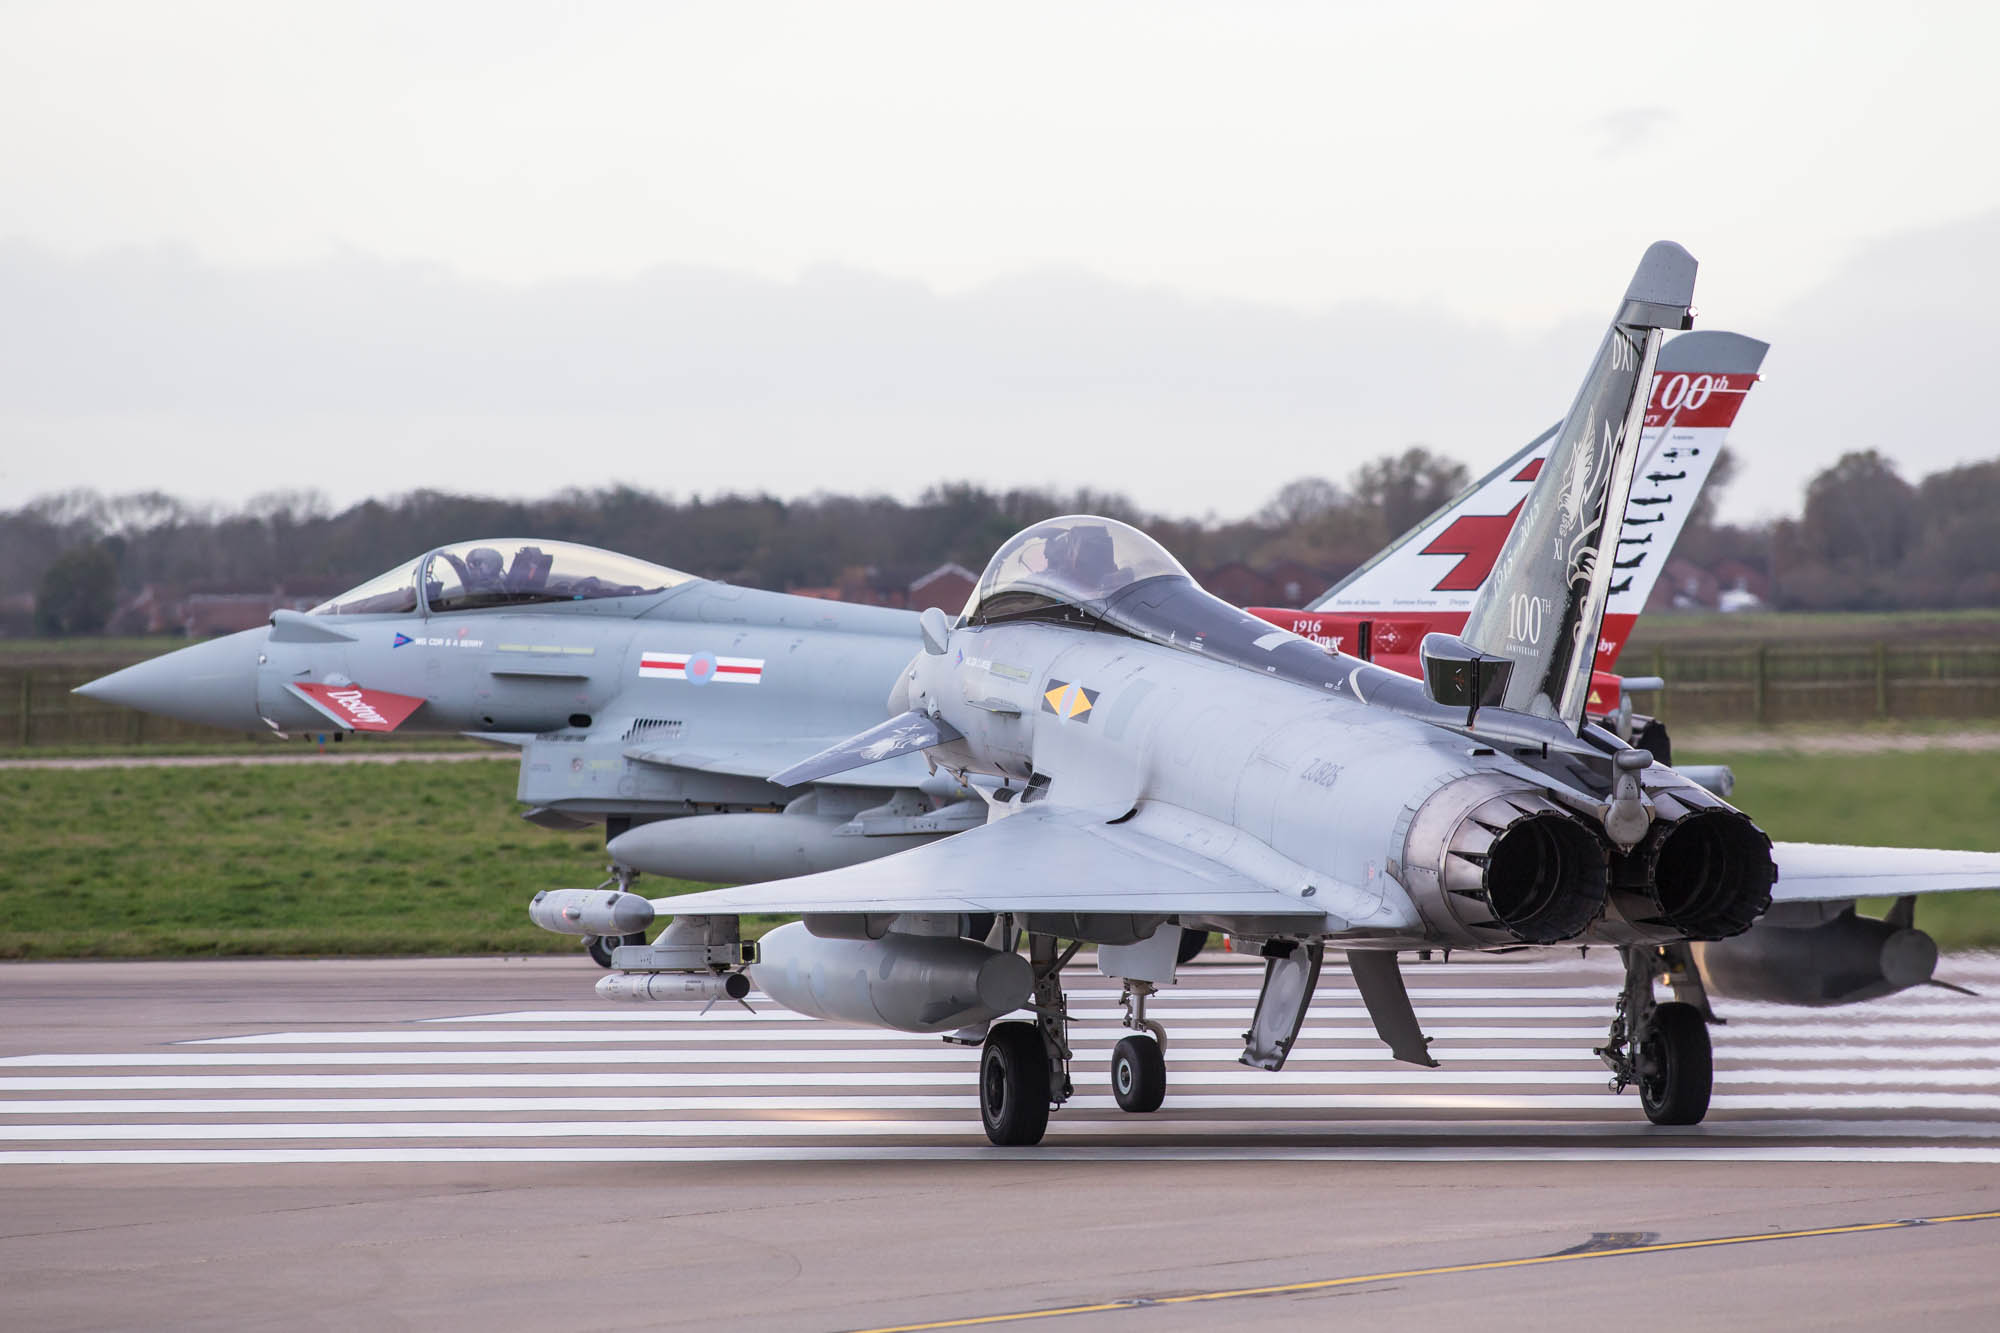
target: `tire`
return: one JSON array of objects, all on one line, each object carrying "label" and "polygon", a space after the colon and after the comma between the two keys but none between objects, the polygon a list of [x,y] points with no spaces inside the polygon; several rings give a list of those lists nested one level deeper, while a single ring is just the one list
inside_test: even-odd
[{"label": "tire", "polygon": [[1114,1095],[1120,1108],[1128,1113],[1149,1113],[1158,1109],[1163,1101],[1166,1088],[1166,1071],[1163,1054],[1157,1041],[1150,1036],[1134,1035],[1120,1040],[1115,1046],[1111,1068],[1111,1078]]},{"label": "tire", "polygon": [[1177,953],[1177,965],[1185,965],[1194,959],[1206,945],[1209,938],[1209,932],[1183,927]]},{"label": "tire", "polygon": [[612,952],[621,941],[616,937],[584,936],[585,947],[591,959],[603,968],[609,969],[612,965]]},{"label": "tire", "polygon": [[1048,1058],[1039,1028],[1033,1023],[1009,1022],[994,1025],[986,1037],[980,1060],[979,1095],[982,1123],[989,1140],[997,1146],[1032,1146],[1043,1140],[1050,1112],[1050,1082]]},{"label": "tire", "polygon": [[1709,1106],[1713,1085],[1713,1059],[1710,1038],[1701,1012],[1689,1003],[1671,1002],[1655,1008],[1650,1032],[1642,1042],[1639,1087],[1642,1105],[1649,1121],[1657,1125],[1691,1125],[1701,1123]]}]

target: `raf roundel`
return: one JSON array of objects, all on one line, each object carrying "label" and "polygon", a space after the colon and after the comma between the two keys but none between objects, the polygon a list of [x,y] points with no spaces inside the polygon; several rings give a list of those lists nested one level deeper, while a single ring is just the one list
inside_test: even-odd
[{"label": "raf roundel", "polygon": [[710,683],[761,684],[764,659],[724,657],[705,651],[693,653],[648,651],[642,653],[638,673],[643,678],[687,681],[698,686]]}]

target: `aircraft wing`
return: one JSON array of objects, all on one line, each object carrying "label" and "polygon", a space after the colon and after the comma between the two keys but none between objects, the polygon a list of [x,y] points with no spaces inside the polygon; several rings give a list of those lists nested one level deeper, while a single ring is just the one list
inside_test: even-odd
[{"label": "aircraft wing", "polygon": [[657,899],[653,906],[663,915],[690,913],[728,915],[758,912],[945,913],[1021,912],[1294,916],[1307,928],[1320,928],[1328,913],[1294,892],[1283,891],[1217,861],[1074,808],[1041,804],[938,842],[851,867],[779,881]]},{"label": "aircraft wing", "polygon": [[1780,873],[1772,892],[1773,902],[1832,901],[1866,897],[2000,889],[2000,852],[1864,847],[1776,842],[1772,850]]},{"label": "aircraft wing", "polygon": [[[846,739],[841,737],[805,737],[793,739],[731,740],[710,747],[682,741],[629,746],[622,753],[626,759],[658,766],[761,779],[795,765]],[[835,785],[890,788],[916,787],[930,776],[929,766],[922,755],[913,751],[840,774]]]}]

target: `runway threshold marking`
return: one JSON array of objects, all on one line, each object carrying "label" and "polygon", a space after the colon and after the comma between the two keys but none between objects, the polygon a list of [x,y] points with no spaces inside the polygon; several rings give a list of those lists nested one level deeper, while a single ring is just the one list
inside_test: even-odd
[{"label": "runway threshold marking", "polygon": [[989,1326],[1087,1314],[1117,1312],[1153,1306],[1173,1306],[1252,1297],[1311,1292],[1383,1282],[1691,1250],[1820,1237],[1890,1231],[1969,1222],[2000,1220],[2000,1210],[1657,1243],[1383,1272],[1301,1282],[1219,1290],[1160,1297],[1137,1297],[1082,1305],[1000,1313],[860,1329],[852,1333],[931,1333],[936,1330]]}]

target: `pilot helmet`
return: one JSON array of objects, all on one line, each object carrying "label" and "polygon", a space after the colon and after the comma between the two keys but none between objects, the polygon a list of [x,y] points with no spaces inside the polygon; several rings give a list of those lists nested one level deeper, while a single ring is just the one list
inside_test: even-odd
[{"label": "pilot helmet", "polygon": [[490,547],[479,547],[469,551],[465,558],[467,569],[475,579],[485,582],[497,582],[503,577],[504,559],[498,551]]}]

